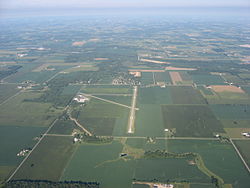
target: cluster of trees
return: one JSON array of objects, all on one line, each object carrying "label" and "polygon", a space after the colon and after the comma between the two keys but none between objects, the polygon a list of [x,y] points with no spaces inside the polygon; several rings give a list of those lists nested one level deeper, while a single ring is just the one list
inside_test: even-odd
[{"label": "cluster of trees", "polygon": [[22,66],[18,65],[12,65],[14,66],[9,66],[5,69],[0,70],[0,79],[2,79],[8,76],[17,72]]},{"label": "cluster of trees", "polygon": [[74,137],[81,139],[83,142],[101,144],[105,143],[109,143],[113,141],[113,137],[109,136],[99,136],[93,135],[91,136],[85,133],[83,134],[79,134]]},{"label": "cluster of trees", "polygon": [[156,150],[154,151],[145,151],[144,156],[144,158],[193,158],[197,156],[197,154],[189,152],[185,153],[172,153],[165,150]]},{"label": "cluster of trees", "polygon": [[12,180],[6,183],[3,188],[27,188],[25,187],[34,188],[99,188],[100,186],[101,185],[97,182],[91,182],[73,181],[62,181],[56,182],[45,180],[28,180],[24,179],[26,180]]},{"label": "cluster of trees", "polygon": [[221,187],[219,184],[219,180],[213,176],[211,176],[211,183],[215,185],[215,187]]}]

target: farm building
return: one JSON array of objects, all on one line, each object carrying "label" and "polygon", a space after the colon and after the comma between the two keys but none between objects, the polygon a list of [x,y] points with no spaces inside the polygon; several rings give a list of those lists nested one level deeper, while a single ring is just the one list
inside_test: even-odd
[{"label": "farm building", "polygon": [[78,102],[79,103],[86,103],[84,102],[89,101],[89,98],[86,97],[80,94],[76,96],[73,100]]}]

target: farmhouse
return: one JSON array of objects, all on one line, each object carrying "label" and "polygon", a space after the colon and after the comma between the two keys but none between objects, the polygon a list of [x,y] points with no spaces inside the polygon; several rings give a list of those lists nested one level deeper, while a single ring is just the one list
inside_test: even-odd
[{"label": "farmhouse", "polygon": [[79,103],[86,103],[84,102],[89,101],[89,98],[86,97],[81,94],[77,95],[73,100],[78,102]]}]

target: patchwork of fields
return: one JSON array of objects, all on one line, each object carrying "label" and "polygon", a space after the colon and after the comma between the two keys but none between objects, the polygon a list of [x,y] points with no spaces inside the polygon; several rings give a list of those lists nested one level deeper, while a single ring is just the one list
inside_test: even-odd
[{"label": "patchwork of fields", "polygon": [[[225,24],[214,22],[204,24],[195,21],[191,24],[182,20],[177,24],[165,21],[161,23],[147,19],[141,21],[134,25],[129,21],[123,26],[111,19],[99,18],[80,21],[69,18],[70,22],[41,21],[27,29],[25,20],[20,20],[16,31],[6,26],[1,30],[0,53],[0,187],[11,180],[47,180],[56,182],[73,181],[84,183],[91,182],[101,188],[152,188],[154,184],[172,183],[175,188],[206,188],[210,187],[227,188],[248,188],[250,180],[250,155],[249,151],[250,143],[250,104],[250,76],[249,63],[245,63],[249,56],[249,49],[242,42],[249,33],[245,23],[238,22],[232,27]],[[239,31],[245,35],[238,35]]]}]

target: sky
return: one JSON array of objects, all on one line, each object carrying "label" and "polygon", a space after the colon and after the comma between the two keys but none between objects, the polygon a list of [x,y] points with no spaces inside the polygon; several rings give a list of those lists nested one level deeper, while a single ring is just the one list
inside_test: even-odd
[{"label": "sky", "polygon": [[10,9],[33,8],[55,8],[53,7],[70,8],[78,7],[87,8],[114,8],[127,7],[131,8],[156,7],[243,7],[250,6],[250,0],[0,0],[0,4],[1,8],[6,9]]},{"label": "sky", "polygon": [[182,8],[187,9],[194,8],[192,9],[205,8],[215,8],[213,7],[220,8],[245,8],[250,9],[250,0],[0,0],[0,15],[9,12],[15,13],[20,12],[35,11],[44,12],[53,10],[58,11],[64,11],[67,9],[75,10],[73,9],[108,9],[106,8],[113,9],[146,9],[155,8],[153,9],[162,8]]}]

